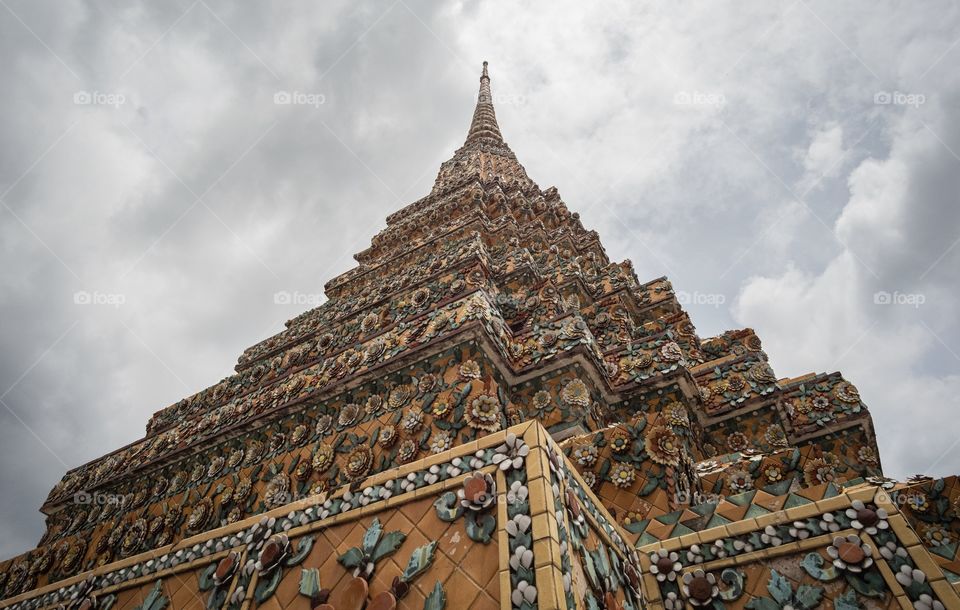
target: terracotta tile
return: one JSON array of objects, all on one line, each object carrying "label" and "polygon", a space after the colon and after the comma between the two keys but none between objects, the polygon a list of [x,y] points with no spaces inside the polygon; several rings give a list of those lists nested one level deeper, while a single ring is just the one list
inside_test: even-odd
[{"label": "terracotta tile", "polygon": [[200,593],[197,589],[191,586],[182,587],[170,598],[172,607],[178,609],[183,608],[204,607],[206,602],[206,597],[204,593]]},{"label": "terracotta tile", "polygon": [[762,507],[772,512],[779,511],[786,501],[786,495],[774,496],[758,489],[752,503]]},{"label": "terracotta tile", "polygon": [[344,536],[337,548],[337,553],[345,553],[349,548],[358,547],[361,545],[364,534],[371,524],[372,520],[361,520],[354,523],[352,528]]},{"label": "terracotta tile", "polygon": [[425,497],[425,498],[405,504],[400,507],[400,511],[413,523],[418,523],[424,516],[428,510],[433,510],[433,502],[436,497]]},{"label": "terracotta tile", "polygon": [[324,532],[316,532],[308,535],[313,536],[313,546],[310,552],[304,561],[302,565],[309,567],[316,567],[324,562],[328,556],[334,552],[335,546],[325,534]]},{"label": "terracotta tile", "polygon": [[482,588],[483,590],[495,600],[500,600],[500,584],[499,571],[494,571],[489,580]]},{"label": "terracotta tile", "polygon": [[319,566],[320,579],[321,587],[333,589],[348,573],[346,569],[338,562],[338,554],[332,553],[323,564]]},{"label": "terracotta tile", "polygon": [[436,515],[435,510],[431,510],[425,514],[421,520],[416,523],[416,528],[429,540],[440,540],[451,526],[451,524],[440,520]]},{"label": "terracotta tile", "polygon": [[142,600],[142,597],[138,588],[137,588],[120,591],[117,595],[117,599],[114,606],[119,610],[127,610],[140,604]]},{"label": "terracotta tile", "polygon": [[656,520],[652,520],[647,528],[645,532],[658,539],[663,540],[669,537],[675,525],[662,523]]},{"label": "terracotta tile", "polygon": [[[283,610],[282,606],[279,603],[275,597],[271,597],[271,598],[265,601],[264,603],[257,606],[258,610]],[[180,608],[175,606],[178,610]]]},{"label": "terracotta tile", "polygon": [[318,536],[323,538],[334,548],[339,545],[343,538],[343,537],[350,530],[343,525],[337,524],[339,525],[330,526],[326,527],[319,532],[318,531]]},{"label": "terracotta tile", "polygon": [[282,579],[274,595],[277,599],[281,606],[285,607],[289,605],[292,600],[298,595],[299,584],[302,567],[298,566],[287,570]]},{"label": "terracotta tile", "polygon": [[168,598],[172,598],[186,583],[187,579],[184,574],[174,574],[164,579],[163,586],[164,593]]},{"label": "terracotta tile", "polygon": [[414,529],[414,523],[403,514],[401,510],[396,510],[384,521],[381,517],[381,521],[384,525],[384,531],[401,531],[406,533]]},{"label": "terracotta tile", "polygon": [[447,607],[452,609],[457,608],[468,608],[481,590],[461,571],[455,570],[443,585],[447,596]]},{"label": "terracotta tile", "polygon": [[499,610],[500,605],[498,600],[496,600],[485,592],[481,592],[470,606],[469,610]]},{"label": "terracotta tile", "polygon": [[714,512],[719,515],[730,521],[737,521],[741,519],[748,510],[748,506],[738,506],[730,502],[722,501],[717,506]]},{"label": "terracotta tile", "polygon": [[499,563],[499,555],[496,541],[488,544],[476,543],[470,545],[465,557],[460,562],[459,568],[481,587],[493,577],[500,568]]},{"label": "terracotta tile", "polygon": [[[460,519],[450,525],[439,541],[438,550],[447,555],[450,559],[456,563],[460,562],[473,551],[476,544],[468,538],[465,532],[462,519]],[[498,537],[493,535],[491,544],[495,544]]]}]

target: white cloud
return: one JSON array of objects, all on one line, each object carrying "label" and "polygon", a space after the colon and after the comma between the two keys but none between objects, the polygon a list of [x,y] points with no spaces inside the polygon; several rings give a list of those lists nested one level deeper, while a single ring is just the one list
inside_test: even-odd
[{"label": "white cloud", "polygon": [[797,186],[797,192],[801,194],[809,192],[823,181],[836,175],[841,171],[845,153],[843,146],[843,127],[833,121],[817,128],[812,134],[810,143],[803,155],[801,161],[804,173]]}]

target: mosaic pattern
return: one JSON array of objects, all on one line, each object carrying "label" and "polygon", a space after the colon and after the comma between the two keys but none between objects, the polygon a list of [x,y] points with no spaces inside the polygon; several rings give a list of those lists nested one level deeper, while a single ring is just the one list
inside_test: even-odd
[{"label": "mosaic pattern", "polygon": [[320,608],[324,610],[465,609],[639,610],[643,608],[960,608],[960,487],[956,478],[885,480],[870,415],[856,387],[837,372],[778,379],[754,330],[740,329],[701,339],[666,277],[640,283],[630,261],[610,262],[596,232],[586,229],[553,188],[541,189],[527,174],[499,131],[486,66],[466,143],[441,167],[431,193],[387,217],[387,225],[356,258],[358,266],[326,282],[327,302],[288,321],[284,330],[243,351],[231,376],[152,415],[143,439],[66,473],[44,502],[47,531],[35,550],[0,563],[0,607],[17,609]]}]

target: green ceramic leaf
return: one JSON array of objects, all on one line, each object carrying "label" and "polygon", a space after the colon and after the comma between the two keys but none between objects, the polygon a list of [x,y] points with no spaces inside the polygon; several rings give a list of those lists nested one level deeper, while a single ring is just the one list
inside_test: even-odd
[{"label": "green ceramic leaf", "polygon": [[421,546],[414,550],[400,579],[408,583],[415,577],[429,568],[432,563],[435,551],[439,541],[434,541]]},{"label": "green ceramic leaf", "polygon": [[302,568],[299,589],[300,594],[312,599],[320,592],[320,585],[319,572],[317,568]]},{"label": "green ceramic leaf", "polygon": [[586,568],[586,574],[593,588],[599,588],[599,582],[593,558],[589,552],[582,552],[582,556],[583,562]]},{"label": "green ceramic leaf", "polygon": [[366,531],[362,541],[362,549],[365,554],[371,554],[379,541],[383,531],[379,518],[374,518],[374,519],[370,526]]},{"label": "green ceramic leaf", "polygon": [[377,545],[372,554],[370,560],[375,563],[382,558],[395,552],[406,539],[406,534],[399,531],[388,532]]},{"label": "green ceramic leaf", "polygon": [[822,567],[825,562],[822,556],[815,552],[810,552],[800,563],[801,567],[810,575],[815,578],[822,581],[830,581],[836,579],[838,575],[836,568],[830,563],[826,569]]},{"label": "green ceramic leaf", "polygon": [[200,573],[199,578],[199,585],[198,587],[199,591],[204,592],[210,590],[215,584],[212,579],[212,577],[216,570],[218,565],[215,561]]},{"label": "green ceramic leaf", "polygon": [[611,468],[611,463],[609,459],[605,459],[602,464],[598,472],[597,477],[600,480],[604,480],[609,472]]},{"label": "green ceramic leaf", "polygon": [[850,589],[838,597],[834,601],[834,606],[835,610],[862,610],[862,606],[858,602],[855,590]]},{"label": "green ceramic leaf", "polygon": [[114,594],[110,594],[106,596],[98,598],[98,610],[110,610],[118,597]]},{"label": "green ceramic leaf", "polygon": [[439,519],[446,522],[452,522],[461,516],[463,512],[463,508],[459,503],[456,493],[448,491],[439,497],[434,503],[435,511]]},{"label": "green ceramic leaf", "polygon": [[440,581],[438,580],[430,594],[426,597],[424,604],[424,610],[443,610],[446,603],[446,596]]},{"label": "green ceramic leaf", "polygon": [[222,607],[228,592],[226,588],[218,588],[212,591],[208,597],[206,607],[207,610],[216,610]]},{"label": "green ceramic leaf", "polygon": [[315,539],[313,536],[308,536],[300,539],[298,543],[296,552],[286,559],[284,563],[288,568],[299,564],[307,557],[312,549]]},{"label": "green ceramic leaf", "polygon": [[353,547],[348,550],[338,558],[338,562],[346,568],[351,569],[360,566],[363,561],[363,553],[358,547]]},{"label": "green ceramic leaf", "polygon": [[137,610],[164,610],[167,606],[170,600],[162,594],[162,580],[157,580],[154,586],[148,594],[141,605],[137,607]]},{"label": "green ceramic leaf", "polygon": [[648,496],[656,491],[658,482],[656,478],[652,478],[646,483],[640,491],[639,495],[642,497]]},{"label": "green ceramic leaf", "polygon": [[606,547],[601,544],[594,554],[595,562],[599,565],[601,573],[605,576],[611,575],[611,568],[608,556],[606,551]]},{"label": "green ceramic leaf", "polygon": [[264,578],[258,581],[255,591],[255,598],[259,604],[270,598],[275,592],[281,581],[283,574],[283,569],[277,568],[270,573],[269,578]]},{"label": "green ceramic leaf", "polygon": [[599,606],[596,599],[592,593],[588,592],[585,598],[587,610],[600,610]]},{"label": "green ceramic leaf", "polygon": [[[872,570],[865,573],[858,575],[847,574],[846,579],[849,584],[856,592],[868,597],[883,597],[887,589],[881,575],[877,572]],[[919,597],[920,593],[928,592],[924,590],[916,590],[914,597]],[[919,586],[921,583],[914,582],[912,586]],[[924,583],[923,587],[929,587]]]},{"label": "green ceramic leaf", "polygon": [[788,580],[781,575],[775,570],[771,570],[771,577],[768,583],[768,590],[775,601],[779,603],[783,606],[788,605],[792,597],[792,589]]},{"label": "green ceramic leaf", "polygon": [[496,520],[492,515],[488,514],[479,515],[471,512],[472,516],[468,516],[465,520],[465,530],[468,537],[472,540],[483,543],[489,542],[496,527]]},{"label": "green ceramic leaf", "polygon": [[720,597],[726,601],[730,601],[738,599],[743,594],[744,580],[744,574],[740,571],[732,568],[728,568],[722,571],[720,580],[730,587],[720,591]]},{"label": "green ceramic leaf", "polygon": [[824,592],[823,588],[804,584],[799,586],[796,595],[796,601],[803,609],[811,610],[819,604],[823,596]]}]

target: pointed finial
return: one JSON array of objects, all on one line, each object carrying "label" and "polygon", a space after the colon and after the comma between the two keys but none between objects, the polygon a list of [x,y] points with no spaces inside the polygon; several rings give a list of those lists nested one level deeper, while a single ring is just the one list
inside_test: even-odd
[{"label": "pointed finial", "polygon": [[476,107],[471,125],[465,144],[481,141],[493,142],[502,144],[503,140],[497,123],[493,105],[493,100],[490,87],[490,79],[488,73],[488,62],[484,61]]}]

